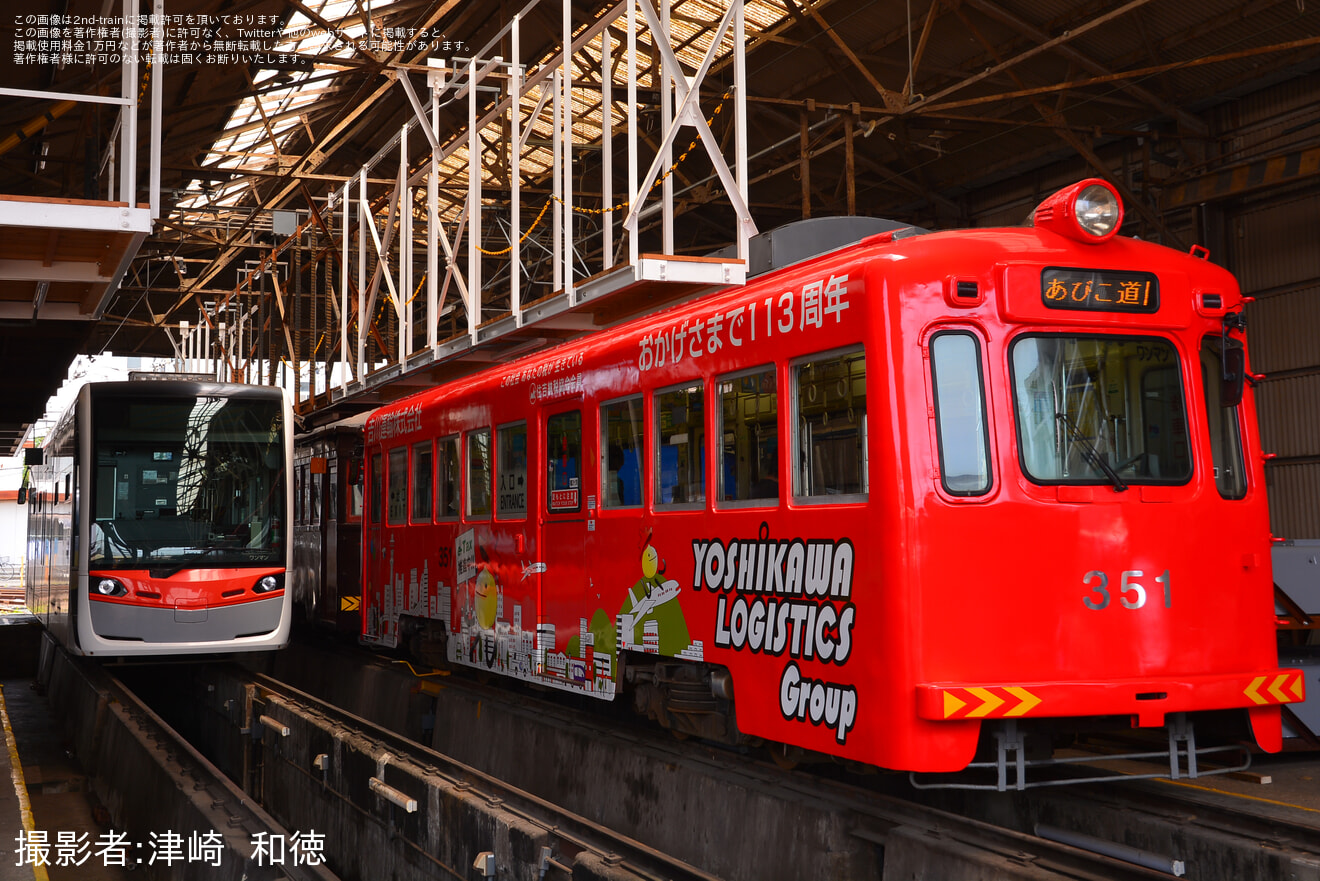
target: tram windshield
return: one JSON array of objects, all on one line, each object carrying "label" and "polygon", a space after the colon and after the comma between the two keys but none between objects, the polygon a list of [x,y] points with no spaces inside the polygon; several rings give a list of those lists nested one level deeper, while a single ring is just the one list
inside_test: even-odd
[{"label": "tram windshield", "polygon": [[1159,338],[1044,335],[1027,335],[1016,340],[1010,349],[1020,457],[1025,474],[1035,482],[1051,484],[1110,484],[1119,492],[1129,484],[1179,484],[1190,480],[1191,466],[1185,400],[1177,351],[1169,341]]},{"label": "tram windshield", "polygon": [[90,569],[149,569],[162,578],[162,570],[269,565],[283,559],[283,524],[286,520],[283,420],[279,401],[240,397],[161,398],[159,396],[96,398],[92,413],[92,456]]}]

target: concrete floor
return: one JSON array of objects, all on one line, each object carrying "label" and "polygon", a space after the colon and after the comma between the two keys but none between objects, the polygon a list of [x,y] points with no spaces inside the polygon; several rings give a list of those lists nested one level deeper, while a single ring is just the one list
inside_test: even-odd
[{"label": "concrete floor", "polygon": [[1168,785],[1190,787],[1214,792],[1238,799],[1253,801],[1299,811],[1320,817],[1320,756],[1312,752],[1285,752],[1273,756],[1258,754],[1254,756],[1251,768],[1243,774],[1204,777],[1191,781],[1160,781]]},{"label": "concrete floor", "polygon": [[[4,749],[0,749],[0,839],[7,843],[0,852],[0,881],[79,881],[128,879],[127,871],[104,854],[110,836],[109,816],[87,789],[85,773],[69,755],[64,735],[44,696],[36,691],[32,676],[36,661],[36,625],[29,615],[0,615],[0,693],[5,711]],[[42,832],[48,845],[48,866],[36,865],[31,851],[20,855],[19,832],[24,829],[34,844]],[[138,852],[126,852],[126,862],[139,859]],[[61,840],[75,842],[61,853]]]}]

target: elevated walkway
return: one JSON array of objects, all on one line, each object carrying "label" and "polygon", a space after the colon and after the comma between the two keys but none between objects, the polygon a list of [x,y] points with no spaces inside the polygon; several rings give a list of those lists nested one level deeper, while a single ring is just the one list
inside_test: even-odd
[{"label": "elevated walkway", "polygon": [[97,321],[152,227],[151,206],[115,202],[0,195],[0,320],[72,320]]},{"label": "elevated walkway", "polygon": [[[48,127],[77,106],[109,105],[112,135],[104,145],[93,137],[81,192],[91,198],[52,197],[11,191],[29,187],[66,194],[71,182],[41,160],[21,178],[8,178],[7,192],[0,192],[0,376],[5,377],[6,394],[0,397],[0,456],[14,455],[32,423],[42,415],[48,398],[58,389],[74,356],[85,347],[96,323],[106,310],[159,213],[162,67],[145,62],[148,57],[162,57],[163,28],[149,25],[143,29],[127,29],[122,45],[118,94],[70,93],[12,86],[37,82],[16,77],[0,88],[0,96],[14,108],[23,108],[28,121],[0,143],[0,156],[29,141],[40,145]],[[121,20],[138,20],[138,7],[130,0],[122,0]],[[145,169],[148,204],[139,204],[139,169]],[[139,139],[142,110],[148,110],[148,137]],[[19,74],[36,69],[35,65],[18,66]]]}]

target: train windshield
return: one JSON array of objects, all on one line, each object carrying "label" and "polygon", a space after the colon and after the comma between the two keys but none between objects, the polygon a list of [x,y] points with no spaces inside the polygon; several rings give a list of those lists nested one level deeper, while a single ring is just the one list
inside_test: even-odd
[{"label": "train windshield", "polygon": [[162,570],[270,565],[284,559],[282,527],[285,520],[284,428],[281,402],[249,397],[160,398],[162,397],[98,397],[92,409],[92,524],[89,551],[91,569],[150,569],[160,576]]},{"label": "train windshield", "polygon": [[1026,475],[1035,482],[1051,484],[1111,484],[1118,491],[1130,484],[1181,484],[1191,479],[1191,461],[1184,394],[1178,356],[1173,344],[1162,338],[1043,335],[1028,335],[1015,340],[1010,352],[1021,464]]}]

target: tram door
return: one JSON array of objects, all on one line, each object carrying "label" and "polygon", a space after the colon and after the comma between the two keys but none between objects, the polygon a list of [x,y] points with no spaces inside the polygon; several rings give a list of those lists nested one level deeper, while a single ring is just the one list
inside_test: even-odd
[{"label": "tram door", "polygon": [[376,450],[371,452],[367,460],[367,514],[365,530],[361,607],[363,616],[362,633],[370,639],[379,639],[382,635],[379,617],[383,606],[384,580],[380,562],[384,556],[382,542],[384,475],[384,462],[382,452]]},{"label": "tram door", "polygon": [[583,447],[586,434],[582,407],[566,408],[563,404],[546,408],[542,415],[542,465],[545,482],[541,500],[542,524],[539,559],[545,566],[542,578],[542,605],[537,640],[538,656],[544,659],[548,675],[561,676],[578,688],[589,689],[593,678],[594,637],[582,616],[589,575],[585,570],[585,550],[589,515],[584,463],[591,461]]},{"label": "tram door", "polygon": [[357,632],[360,626],[361,540],[363,507],[362,448],[360,435],[341,433],[329,445],[329,469],[326,475],[324,532],[326,553],[326,578],[321,609],[323,622],[334,624],[344,632]]}]

